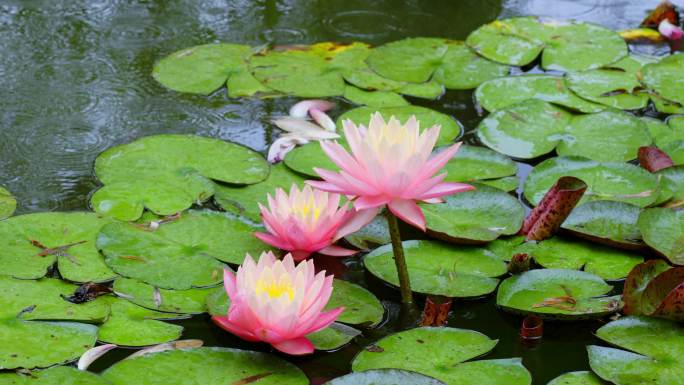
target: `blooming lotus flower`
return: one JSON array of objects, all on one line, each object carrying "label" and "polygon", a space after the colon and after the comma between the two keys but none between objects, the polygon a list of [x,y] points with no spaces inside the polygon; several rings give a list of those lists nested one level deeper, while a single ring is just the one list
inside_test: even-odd
[{"label": "blooming lotus flower", "polygon": [[343,194],[354,198],[354,207],[358,210],[376,209],[384,205],[394,214],[406,222],[425,231],[425,221],[423,213],[416,202],[420,201],[432,203],[439,202],[442,196],[475,189],[468,184],[443,182],[445,173],[435,176],[456,153],[461,143],[457,143],[432,157],[431,154],[440,132],[440,126],[434,126],[421,134],[418,122],[414,115],[403,125],[392,116],[387,124],[379,113],[374,113],[371,118],[368,128],[362,125],[357,126],[348,119],[343,124],[344,132],[351,151],[351,155],[338,142],[322,141],[321,145],[326,154],[341,169],[340,173],[314,168],[324,181],[307,181],[308,184],[321,190]]},{"label": "blooming lotus flower", "polygon": [[371,221],[376,214],[371,210],[355,211],[349,208],[347,204],[339,208],[340,195],[316,190],[306,185],[301,191],[293,183],[288,196],[283,189],[277,189],[274,197],[268,195],[268,208],[259,205],[264,224],[269,233],[255,233],[256,237],[273,246],[291,252],[295,260],[301,260],[306,258],[312,253],[316,252],[327,255],[336,256],[348,256],[354,254],[358,251],[347,249],[332,244],[339,239],[361,228]]},{"label": "blooming lotus flower", "polygon": [[313,344],[304,336],[330,326],[344,309],[342,307],[322,313],[332,293],[333,276],[325,276],[325,271],[315,274],[313,261],[304,261],[295,266],[292,256],[288,253],[281,262],[270,252],[261,253],[258,263],[248,254],[235,275],[229,270],[224,270],[224,285],[231,302],[226,316],[213,316],[213,321],[219,326],[243,339],[254,342],[261,341],[271,344],[276,349],[285,353],[294,355],[311,354],[314,349]]},{"label": "blooming lotus flower", "polygon": [[670,41],[674,41],[681,40],[684,35],[684,31],[680,27],[676,25],[671,23],[668,19],[664,19],[658,26],[658,30],[661,35]]}]

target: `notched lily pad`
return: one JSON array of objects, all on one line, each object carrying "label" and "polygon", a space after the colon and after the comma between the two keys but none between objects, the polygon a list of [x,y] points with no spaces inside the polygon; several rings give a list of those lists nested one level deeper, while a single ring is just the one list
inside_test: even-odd
[{"label": "notched lily pad", "polygon": [[497,62],[518,66],[529,64],[541,53],[544,47],[543,35],[547,33],[543,24],[539,23],[537,18],[531,17],[522,17],[502,20],[496,20],[480,27],[471,33],[465,43],[484,57]]},{"label": "notched lily pad", "polygon": [[10,217],[14,212],[16,208],[17,204],[16,199],[12,196],[10,192],[4,188],[0,186],[0,220]]},{"label": "notched lily pad", "polygon": [[457,153],[446,165],[443,170],[447,173],[445,181],[456,182],[471,182],[478,181],[484,183],[494,183],[500,179],[512,176],[517,172],[517,165],[508,157],[484,147],[473,146],[469,145],[461,145]]},{"label": "notched lily pad", "polygon": [[574,234],[583,238],[615,247],[634,250],[643,249],[642,234],[637,226],[637,222],[641,208],[624,202],[598,201],[595,202],[588,202],[577,207],[573,211],[563,224],[562,228],[568,230]]},{"label": "notched lily pad", "polygon": [[196,288],[185,290],[174,290],[160,289],[137,280],[125,278],[118,278],[114,283],[113,288],[114,292],[128,300],[140,306],[150,309],[165,312],[192,314],[198,314],[206,311],[206,298],[217,288]]},{"label": "notched lily pad", "polygon": [[351,373],[334,379],[325,383],[325,385],[400,385],[404,384],[417,385],[444,385],[446,384],[434,378],[410,371],[395,369],[377,369],[375,370],[368,370],[361,372]]},{"label": "notched lily pad", "polygon": [[409,38],[388,43],[382,46],[374,48],[367,59],[370,68],[382,76],[397,81],[420,83],[428,81],[440,63],[448,48],[447,40],[438,38],[422,38]]},{"label": "notched lily pad", "polygon": [[509,66],[489,60],[477,54],[462,42],[453,41],[448,43],[447,50],[442,58],[442,63],[434,73],[433,80],[442,84],[449,89],[465,90],[475,88],[484,82],[489,80],[507,75],[510,70]]},{"label": "notched lily pad", "polygon": [[666,257],[673,263],[679,265],[684,265],[684,212],[666,208],[650,208],[641,212],[638,221],[638,226],[645,243]]},{"label": "notched lily pad", "polygon": [[656,101],[661,101],[655,105],[662,112],[681,112],[684,105],[684,78],[681,76],[684,71],[684,54],[680,54],[665,56],[659,62],[645,65],[642,70],[642,80],[644,84],[655,92],[657,97]]}]

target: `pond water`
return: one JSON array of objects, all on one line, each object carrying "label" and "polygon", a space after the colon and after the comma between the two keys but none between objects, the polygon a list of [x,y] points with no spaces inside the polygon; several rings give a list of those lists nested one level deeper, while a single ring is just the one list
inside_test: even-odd
[{"label": "pond water", "polygon": [[[462,0],[458,1],[262,0],[109,1],[105,0],[60,1],[3,1],[0,5],[0,103],[0,182],[18,198],[18,213],[87,209],[88,197],[99,185],[91,169],[95,158],[104,149],[148,135],[163,133],[195,134],[230,140],[264,152],[276,134],[268,120],[285,113],[295,98],[230,100],[224,90],[207,97],[167,91],[149,76],[154,62],[174,51],[198,44],[223,41],[258,45],[360,40],[376,45],[410,36],[432,36],[463,40],[475,28],[496,18],[523,15],[542,15],[591,21],[616,29],[634,27],[659,1],[609,0]],[[488,358],[521,357],[533,376],[535,385],[542,385],[563,372],[588,369],[586,344],[602,344],[591,335],[598,323],[547,324],[543,343],[533,348],[522,346],[517,336],[520,319],[497,311],[492,297],[479,300],[455,302],[448,325],[476,330],[501,341]],[[363,346],[388,333],[411,326],[415,319],[399,317],[398,293],[364,273],[361,264],[349,260],[346,278],[367,286],[384,302],[387,312],[384,328],[368,332],[342,351],[293,359],[312,378],[328,378],[348,372],[351,359]],[[410,100],[456,117],[466,128],[465,141],[474,142],[471,132],[482,118],[474,108],[471,92],[450,91],[438,101]],[[209,346],[248,346],[212,324],[206,316],[179,322],[186,327],[184,338],[200,338]],[[91,367],[98,372],[130,352],[119,349]],[[342,101],[333,115],[350,108]],[[520,165],[522,174],[530,167]]]}]

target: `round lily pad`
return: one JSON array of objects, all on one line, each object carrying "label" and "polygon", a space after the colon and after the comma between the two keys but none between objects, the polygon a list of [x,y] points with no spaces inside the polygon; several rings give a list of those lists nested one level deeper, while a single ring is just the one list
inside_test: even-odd
[{"label": "round lily pad", "polygon": [[390,243],[391,241],[386,217],[382,214],[376,216],[372,221],[354,233],[345,236],[345,240],[356,247],[363,250],[367,250]]},{"label": "round lily pad", "polygon": [[307,337],[311,342],[316,350],[329,351],[338,349],[347,344],[354,338],[360,335],[360,331],[352,327],[339,323],[335,322],[327,327],[316,332],[307,335]]},{"label": "round lily pad", "polygon": [[84,353],[95,345],[98,331],[97,326],[81,323],[24,321],[14,318],[0,319],[0,365],[0,369],[5,369],[47,367],[58,364],[68,363],[77,359]]},{"label": "round lily pad", "polygon": [[55,366],[44,370],[33,370],[30,374],[10,373],[0,373],[0,385],[53,385],[57,384],[62,385],[111,385],[111,383],[94,373],[88,371],[80,370],[72,366]]},{"label": "round lily pad", "polygon": [[517,176],[511,176],[495,179],[480,180],[479,183],[493,187],[507,192],[511,192],[515,190],[519,187],[519,183],[520,181]]},{"label": "round lily pad", "polygon": [[607,162],[599,162],[580,157],[558,157],[545,160],[535,166],[529,174],[524,184],[524,197],[533,205],[537,205],[546,193],[561,176],[572,176],[582,180],[589,186],[582,199],[582,202],[604,200],[625,202],[644,207],[653,204],[658,197],[658,181],[656,177],[644,169],[631,164]]},{"label": "round lily pad", "polygon": [[444,145],[449,144],[462,133],[462,128],[460,123],[450,116],[425,107],[415,106],[401,106],[397,107],[376,108],[370,107],[361,107],[350,110],[341,115],[337,120],[337,130],[343,136],[342,127],[343,122],[348,119],[359,125],[368,126],[372,114],[376,112],[380,113],[387,122],[393,116],[404,124],[411,116],[415,116],[420,125],[421,131],[428,129],[435,125],[439,125],[441,128],[437,145]]},{"label": "round lily pad", "polygon": [[392,91],[366,91],[350,85],[347,85],[343,97],[355,104],[377,107],[383,107],[404,106],[410,104],[399,94]]},{"label": "round lily pad", "polygon": [[369,370],[361,372],[352,373],[334,379],[325,383],[325,385],[402,385],[406,384],[415,385],[444,385],[446,384],[434,378],[410,371],[395,369],[377,369],[375,370]]},{"label": "round lily pad", "polygon": [[522,66],[530,63],[540,54],[544,47],[543,35],[545,27],[534,17],[521,17],[502,20],[496,20],[480,27],[474,31],[467,37],[466,44],[478,53],[488,59],[498,62],[516,66]]},{"label": "round lily pad", "polygon": [[468,362],[463,362],[482,355],[493,349],[497,342],[478,332],[463,329],[440,327],[421,327],[393,334],[378,341],[360,352],[352,363],[352,371],[362,372],[367,370],[393,368],[418,372],[435,378],[451,385],[497,385],[501,384],[514,385],[531,385],[531,376],[521,363],[519,358],[510,359],[484,360]]},{"label": "round lily pad", "polygon": [[159,344],[176,340],[182,336],[183,326],[172,324],[161,321],[178,319],[181,315],[153,311],[139,306],[124,299],[113,297],[105,297],[111,308],[111,315],[101,326],[98,333],[98,339],[103,342],[124,346],[140,347]]},{"label": "round lily pad", "polygon": [[[301,188],[304,184],[305,178],[293,172],[283,164],[277,164],[272,167],[268,178],[261,182],[255,184],[244,186],[220,185],[216,186],[214,199],[223,209],[243,216],[255,222],[261,222],[261,217],[258,203],[267,204],[266,196],[269,194],[274,195],[276,189],[279,188],[289,191],[293,183]],[[320,146],[319,143],[311,143],[316,146]]]},{"label": "round lily pad", "polygon": [[456,182],[466,182],[486,180],[508,177],[514,175],[517,171],[517,165],[508,157],[484,147],[473,146],[469,145],[461,145],[457,153],[445,166],[444,170],[447,174],[445,181]]},{"label": "round lily pad", "polygon": [[569,269],[581,269],[607,280],[618,280],[626,277],[632,268],[643,261],[643,257],[635,254],[617,250],[592,243],[561,237],[553,237],[539,243],[531,250],[531,254],[537,263],[546,268]]},{"label": "round lily pad", "polygon": [[679,54],[663,57],[659,62],[645,65],[642,70],[642,80],[645,85],[653,90],[662,98],[666,101],[675,104],[680,108],[684,105],[684,78],[681,76],[684,71],[684,54]]},{"label": "round lily pad", "polygon": [[603,243],[611,246],[629,249],[641,249],[643,245],[641,233],[637,226],[637,222],[641,209],[637,206],[623,202],[601,201],[583,203],[574,209],[562,225],[562,228],[568,230],[577,235],[592,241]]},{"label": "round lily pad", "polygon": [[604,341],[627,350],[592,345],[587,347],[591,369],[599,376],[605,380],[620,385],[644,384],[661,385],[676,385],[680,383],[684,375],[684,366],[681,362],[681,357],[684,352],[684,336],[681,326],[675,322],[645,317],[628,316],[618,319],[598,329],[596,335]]},{"label": "round lily pad", "polygon": [[569,372],[557,377],[546,385],[604,385],[603,381],[593,373],[588,371],[577,371],[575,372]]},{"label": "round lily pad", "polygon": [[150,309],[165,312],[192,314],[202,313],[206,311],[206,297],[214,292],[215,288],[196,288],[185,290],[175,290],[159,289],[138,280],[125,278],[118,278],[114,283],[113,288],[114,292],[132,302],[140,306]]},{"label": "round lily pad", "polygon": [[678,166],[673,166],[662,169],[656,172],[656,174],[660,179],[660,184],[661,190],[658,202],[666,202],[671,201],[675,203],[682,202],[684,199],[684,166],[680,165]]},{"label": "round lily pad", "polygon": [[251,49],[248,45],[232,44],[208,44],[187,48],[173,53],[157,62],[154,67],[152,74],[155,79],[163,85],[173,90],[181,92],[204,94],[209,94],[223,86],[231,73],[242,70],[246,67],[245,61],[251,54]]},{"label": "round lily pad", "polygon": [[521,75],[494,79],[483,83],[475,90],[475,96],[478,104],[488,111],[493,112],[529,99],[537,99],[562,106],[585,113],[599,112],[606,107],[581,98],[567,88],[565,81],[562,77],[549,75]]},{"label": "round lily pad", "polygon": [[520,230],[525,214],[524,208],[516,198],[496,188],[477,184],[475,190],[444,197],[444,203],[422,205],[422,209],[425,216],[428,232],[433,237],[457,243],[482,243],[494,240],[502,235],[511,235],[516,233]]},{"label": "round lily pad", "polygon": [[258,381],[259,385],[306,385],[310,382],[305,375],[295,366],[275,356],[265,353],[215,347],[204,347],[194,349],[165,351],[120,361],[102,373],[103,377],[116,385],[129,385],[133,383],[140,385],[154,385],[158,384],[173,385],[187,385],[190,377],[196,383],[207,385],[220,385],[246,383]]},{"label": "round lily pad", "polygon": [[655,143],[659,148],[663,148],[672,142],[684,140],[684,118],[677,116],[672,116],[665,122],[661,121],[661,120],[649,117],[641,117],[641,120],[645,122],[653,139],[654,139]]},{"label": "round lily pad", "polygon": [[484,82],[489,80],[507,75],[510,70],[509,66],[491,61],[477,54],[462,42],[449,42],[441,64],[434,73],[433,79],[442,84],[449,89],[467,90],[475,88]]},{"label": "round lily pad", "polygon": [[643,237],[644,242],[651,247],[668,258],[673,263],[679,265],[684,265],[684,212],[666,208],[649,208],[641,212],[638,219],[638,227]]},{"label": "round lily pad", "polygon": [[16,199],[12,196],[10,192],[4,188],[0,186],[0,220],[10,217],[14,213],[17,204]]},{"label": "round lily pad", "polygon": [[339,171],[339,167],[334,163],[330,159],[325,153],[318,142],[313,142],[300,146],[299,146],[287,153],[284,159],[284,164],[289,168],[294,171],[310,177],[319,178],[318,174],[314,170],[314,168],[320,168],[335,171]]},{"label": "round lily pad", "polygon": [[684,140],[675,140],[664,144],[661,149],[669,155],[675,165],[684,165]]},{"label": "round lily pad", "polygon": [[49,267],[57,261],[60,274],[67,280],[78,282],[100,282],[113,279],[116,275],[104,262],[95,245],[97,235],[103,225],[112,222],[92,213],[82,212],[47,212],[16,216],[0,222],[0,263],[3,267],[1,273],[24,279],[35,279],[45,276]]},{"label": "round lily pad", "polygon": [[254,184],[267,178],[269,171],[269,165],[261,155],[245,147],[220,140],[196,136],[180,135],[159,135],[141,138],[131,143],[111,148],[99,155],[95,163],[95,172],[105,186],[96,191],[91,198],[91,204],[95,211],[122,220],[137,220],[146,208],[158,215],[171,215],[189,208],[193,203],[208,200],[214,193],[215,184],[211,180],[237,184]]},{"label": "round lily pad", "polygon": [[524,314],[535,314],[545,318],[572,320],[598,318],[614,313],[620,309],[621,305],[620,296],[606,296],[613,288],[596,275],[581,271],[562,269],[538,269],[529,271],[505,279],[501,284],[497,293],[497,305],[508,311]]},{"label": "round lily pad", "polygon": [[[419,240],[402,242],[413,292],[461,298],[484,296],[494,291],[499,281],[496,277],[503,275],[506,271],[506,264],[493,253],[482,248],[463,246],[455,246],[435,241]],[[391,245],[385,245],[374,250],[365,257],[364,262],[366,268],[375,276],[391,285],[399,286]]]},{"label": "round lily pad", "polygon": [[643,108],[647,106],[649,99],[649,95],[641,89],[642,87],[635,73],[617,69],[610,68],[568,73],[565,77],[565,81],[568,88],[579,96],[585,99],[612,107],[627,110],[634,110]]},{"label": "round lily pad", "polygon": [[435,70],[439,65],[448,48],[446,39],[434,38],[407,38],[397,41],[391,42],[379,47],[374,48],[368,57],[367,62],[371,69],[382,76],[393,80],[416,83],[421,83],[429,80]]},{"label": "round lily pad", "polygon": [[431,81],[423,83],[408,83],[395,90],[397,92],[405,95],[419,98],[435,100],[439,98],[444,94],[445,90],[443,85],[435,81]]}]

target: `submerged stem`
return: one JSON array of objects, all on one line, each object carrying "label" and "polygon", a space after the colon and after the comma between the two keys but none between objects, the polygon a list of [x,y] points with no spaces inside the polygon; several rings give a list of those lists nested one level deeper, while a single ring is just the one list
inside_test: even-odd
[{"label": "submerged stem", "polygon": [[388,209],[387,212],[387,219],[392,246],[393,253],[399,281],[402,303],[407,304],[413,303],[413,299],[409,276],[400,234],[398,221],[395,215]]}]

